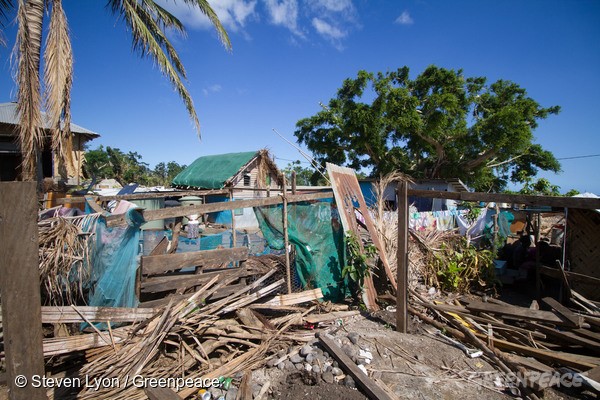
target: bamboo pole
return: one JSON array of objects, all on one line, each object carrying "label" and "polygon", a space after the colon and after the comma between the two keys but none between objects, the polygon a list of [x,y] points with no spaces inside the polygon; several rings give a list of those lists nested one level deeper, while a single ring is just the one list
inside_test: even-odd
[{"label": "bamboo pole", "polygon": [[291,294],[292,290],[291,283],[291,272],[290,263],[289,246],[288,223],[288,216],[286,192],[287,187],[286,184],[286,179],[284,175],[283,180],[283,190],[282,194],[283,200],[283,224],[284,238],[284,242],[286,261],[286,278],[287,284],[288,294]]}]

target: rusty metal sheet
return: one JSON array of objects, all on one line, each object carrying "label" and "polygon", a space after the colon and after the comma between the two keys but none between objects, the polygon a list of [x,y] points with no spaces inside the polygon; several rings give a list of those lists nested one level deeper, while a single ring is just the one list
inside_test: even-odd
[{"label": "rusty metal sheet", "polygon": [[[387,276],[395,291],[396,289],[396,280],[390,268],[382,243],[381,243],[365,201],[354,170],[349,168],[338,166],[327,162],[327,169],[331,182],[344,231],[352,231],[359,237],[356,211],[360,212],[363,218],[368,231],[382,261]],[[365,305],[371,309],[379,308],[375,302],[376,293],[371,277],[365,281],[366,296],[369,303],[365,301]],[[362,242],[360,244],[362,248]]]}]

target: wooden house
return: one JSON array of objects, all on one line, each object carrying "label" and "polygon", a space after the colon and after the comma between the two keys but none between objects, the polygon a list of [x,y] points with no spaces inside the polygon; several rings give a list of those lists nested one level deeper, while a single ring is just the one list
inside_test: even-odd
[{"label": "wooden house", "polygon": [[[218,195],[205,197],[207,202],[232,201],[244,199],[265,197],[269,195],[269,190],[281,189],[283,184],[283,176],[270,156],[266,149],[257,151],[201,156],[174,178],[172,186],[182,189],[198,189],[202,190],[213,189],[231,189],[231,196]],[[239,209],[234,211],[236,228],[251,227],[257,224],[253,209]],[[230,225],[232,221],[230,212],[222,212],[209,215],[209,221]]]},{"label": "wooden house", "polygon": [[[43,114],[46,137],[40,160],[42,178],[52,178],[56,182],[61,181],[68,184],[77,185],[81,182],[84,151],[84,145],[89,141],[101,135],[73,123],[70,127],[73,137],[73,165],[67,165],[66,176],[61,176],[58,166],[57,158],[51,148],[49,123],[47,123],[45,114]],[[0,103],[0,181],[11,181],[20,179],[20,169],[22,158],[16,131],[19,121],[16,102]]]}]

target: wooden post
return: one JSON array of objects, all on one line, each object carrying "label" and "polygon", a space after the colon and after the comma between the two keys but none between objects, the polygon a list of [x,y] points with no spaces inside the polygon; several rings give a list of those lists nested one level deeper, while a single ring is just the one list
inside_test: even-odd
[{"label": "wooden post", "polygon": [[291,174],[292,183],[291,181],[292,187],[292,194],[295,195],[297,190],[296,185],[297,187],[296,171],[292,171]]},{"label": "wooden post", "polygon": [[407,333],[407,322],[408,318],[407,307],[408,275],[408,195],[407,197],[408,183],[405,181],[399,181],[397,188],[398,222],[398,238],[397,261],[397,284],[396,325],[398,332]]},{"label": "wooden post", "polygon": [[[237,243],[236,242],[235,221],[235,209],[232,209],[231,211],[232,225],[231,223],[232,235],[232,247],[236,247]],[[232,202],[233,200],[233,189],[230,189],[229,196],[229,201]]]},{"label": "wooden post", "polygon": [[535,241],[534,245],[537,245],[541,238],[541,222],[542,224],[541,214],[539,211],[537,214],[536,224],[535,235]]},{"label": "wooden post", "polygon": [[2,301],[2,316],[6,364],[7,385],[10,399],[46,399],[46,389],[42,387],[35,388],[30,384],[33,376],[44,377],[43,339],[42,326],[38,250],[38,237],[37,216],[38,212],[36,182],[0,182],[0,289]]},{"label": "wooden post", "polygon": [[291,279],[291,271],[290,262],[289,247],[288,224],[288,217],[286,191],[286,179],[284,175],[283,180],[282,194],[283,198],[283,224],[284,242],[286,261],[286,275],[288,294],[292,294]]}]

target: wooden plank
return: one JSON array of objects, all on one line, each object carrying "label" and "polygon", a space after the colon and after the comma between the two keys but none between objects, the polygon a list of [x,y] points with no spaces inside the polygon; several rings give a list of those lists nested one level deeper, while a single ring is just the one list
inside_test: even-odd
[{"label": "wooden plank", "polygon": [[76,312],[71,306],[41,306],[42,316],[42,323],[78,323],[85,322],[77,310],[90,322],[134,322],[153,317],[159,310],[155,309],[124,308],[118,307],[106,307],[78,306]]},{"label": "wooden plank", "polygon": [[166,387],[157,387],[147,386],[144,388],[144,392],[149,400],[184,400],[177,393],[170,389]]},{"label": "wooden plank", "polygon": [[113,337],[111,339],[108,334],[100,336],[98,333],[90,333],[66,337],[60,337],[44,339],[43,344],[43,349],[45,357],[71,353],[77,351],[81,351],[118,344],[124,341],[128,338],[128,334],[130,327],[125,327],[123,328],[117,328],[112,330]]},{"label": "wooden plank", "polygon": [[511,203],[522,204],[532,206],[547,206],[561,208],[600,209],[600,198],[594,198],[563,197],[557,196],[541,196],[525,195],[507,194],[472,192],[455,192],[409,189],[407,195],[428,198],[434,198],[481,202]]},{"label": "wooden plank", "polygon": [[396,329],[400,332],[407,333],[408,312],[407,311],[408,275],[409,266],[408,263],[408,203],[407,191],[408,183],[405,181],[400,181],[397,188],[398,210],[398,229],[397,238],[398,242],[397,255],[397,281],[396,304]]},{"label": "wooden plank", "polygon": [[465,308],[472,311],[483,312],[505,316],[506,317],[527,320],[533,320],[561,325],[574,326],[569,322],[564,320],[555,314],[549,311],[535,310],[514,306],[504,306],[493,304],[473,301],[469,301]]},{"label": "wooden plank", "polygon": [[[600,365],[600,358],[580,355],[570,353],[541,349],[510,342],[498,338],[494,338],[494,346],[500,349],[511,351],[521,355],[533,357],[544,362],[557,363],[582,370],[593,368]],[[483,340],[487,340],[487,335],[476,333],[476,336]]]},{"label": "wooden plank", "polygon": [[[180,301],[185,300],[190,297],[190,294],[174,294],[158,299],[144,302],[139,304],[139,308],[154,308],[164,306],[168,304],[172,298],[175,304]],[[207,300],[213,301],[221,299],[239,291],[248,285],[244,283],[239,284],[229,285],[216,290],[216,291],[207,298]]]},{"label": "wooden plank", "polygon": [[[392,272],[388,261],[384,246],[379,237],[379,232],[376,228],[365,200],[354,170],[349,168],[341,167],[327,162],[327,169],[332,185],[340,214],[347,213],[346,219],[351,221],[350,225],[345,224],[344,218],[340,218],[346,230],[351,230],[359,236],[360,236],[356,226],[357,219],[355,209],[361,214],[364,221],[364,225],[369,233],[371,239],[377,250],[379,258],[382,263],[387,277],[393,289],[396,290],[396,278]],[[376,294],[374,287],[372,291]]]},{"label": "wooden plank", "polygon": [[[233,202],[222,202],[202,204],[200,205],[174,207],[155,210],[139,210],[145,221],[150,221],[171,218],[180,217],[193,214],[203,214],[236,209],[274,205],[283,203],[281,196],[264,198],[244,200],[240,200]],[[288,196],[288,203],[325,199],[334,197],[331,192],[316,193],[292,195]],[[112,215],[107,218],[107,226],[111,227],[123,225],[127,223],[124,215]]]},{"label": "wooden plank", "polygon": [[591,339],[585,338],[577,335],[569,331],[560,331],[556,329],[549,327],[544,326],[540,324],[528,323],[536,329],[550,337],[554,337],[560,341],[568,343],[571,343],[582,346],[588,349],[597,354],[600,354],[600,342],[595,341]]},{"label": "wooden plank", "polygon": [[584,372],[583,375],[597,382],[600,382],[600,367],[595,367]]},{"label": "wooden plank", "polygon": [[98,198],[100,201],[123,200],[131,200],[148,199],[170,197],[198,196],[215,195],[220,195],[227,194],[229,190],[193,190],[191,191],[174,191],[156,192],[136,193],[125,195],[99,196]]},{"label": "wooden plank", "polygon": [[23,374],[29,381],[33,375],[44,376],[43,342],[39,269],[38,262],[38,233],[37,218],[38,212],[36,182],[0,182],[0,294],[2,301],[2,323],[7,383],[11,400],[30,399],[46,399],[46,388],[27,385],[21,389],[14,379]]},{"label": "wooden plank", "polygon": [[242,268],[227,268],[229,269],[208,272],[204,272],[199,274],[183,274],[151,277],[141,283],[142,293],[155,293],[172,290],[183,290],[192,287],[204,284],[217,275],[225,276],[237,273],[240,278],[243,277],[252,276],[257,274],[256,272]]},{"label": "wooden plank", "polygon": [[286,193],[287,185],[286,178],[284,174],[283,179],[283,208],[282,212],[284,240],[285,261],[287,290],[288,294],[292,294],[291,277],[291,273],[289,245],[288,220],[288,205]]},{"label": "wooden plank", "polygon": [[348,318],[360,314],[360,311],[356,310],[349,311],[342,311],[332,312],[324,314],[319,314],[311,315],[304,317],[304,321],[313,324],[324,322],[334,321],[339,319]]},{"label": "wooden plank", "polygon": [[[600,286],[600,279],[586,275],[569,271],[564,271],[564,273],[570,282],[574,282],[583,283],[591,285]],[[547,266],[539,265],[539,273],[557,279],[562,279],[562,274],[561,270],[556,268],[552,268]]]},{"label": "wooden plank", "polygon": [[[357,240],[360,251],[364,253],[364,248],[357,223],[356,212],[357,209],[363,212],[363,204],[366,209],[365,202],[356,177],[355,171],[349,168],[341,167],[327,162],[326,167],[331,182],[338,211],[343,229],[345,233],[352,232]],[[362,287],[359,289],[362,300],[368,310],[373,311],[380,310],[376,300],[377,295],[372,276],[372,272],[368,271],[364,277]],[[378,237],[369,232],[374,244]],[[365,210],[365,223],[370,216]]]},{"label": "wooden plank", "polygon": [[553,298],[549,297],[546,297],[541,300],[555,310],[559,315],[559,316],[568,321],[576,327],[581,328],[583,323],[583,318],[577,315],[566,307],[561,304]]},{"label": "wooden plank", "polygon": [[148,275],[159,274],[184,268],[190,267],[212,265],[214,266],[226,263],[244,260],[248,259],[248,248],[243,247],[238,248],[220,249],[192,252],[179,253],[151,256],[142,257],[142,275]]},{"label": "wooden plank", "polygon": [[95,213],[99,213],[105,215],[109,215],[108,211],[104,210],[96,201],[95,197],[91,196],[86,196],[84,197],[86,202]]},{"label": "wooden plank", "polygon": [[333,339],[326,334],[318,333],[317,336],[325,348],[338,362],[343,370],[353,377],[358,386],[364,391],[371,400],[395,400],[390,396],[363,372],[357,366],[342,350],[335,342]]},{"label": "wooden plank", "polygon": [[283,295],[278,295],[266,302],[264,304],[287,306],[304,303],[305,302],[321,299],[323,297],[322,290],[319,288],[301,292]]}]

